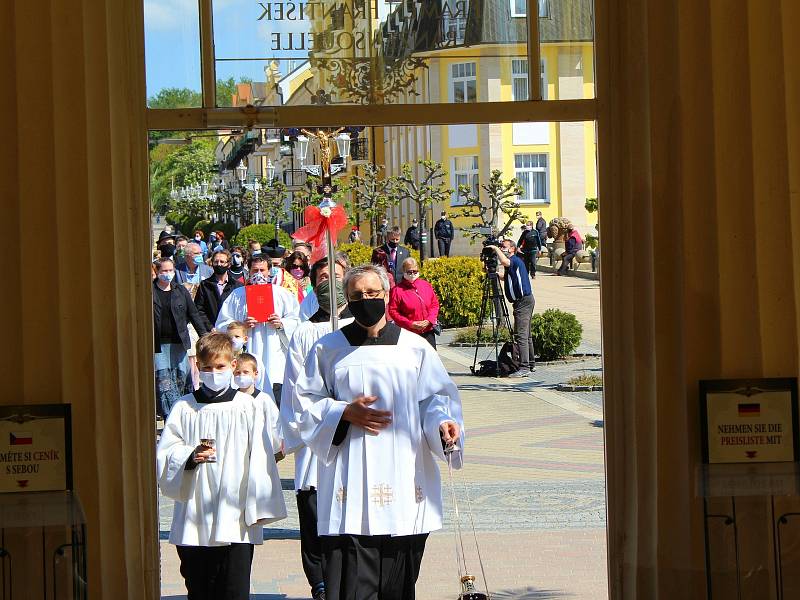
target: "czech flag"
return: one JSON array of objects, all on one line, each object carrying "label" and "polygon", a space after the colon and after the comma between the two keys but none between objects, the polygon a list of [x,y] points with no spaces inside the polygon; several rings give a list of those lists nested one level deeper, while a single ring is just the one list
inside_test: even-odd
[{"label": "czech flag", "polygon": [[32,434],[27,432],[11,432],[10,435],[10,440],[9,444],[13,446],[16,445],[32,445]]},{"label": "czech flag", "polygon": [[760,417],[760,403],[742,403],[738,405],[738,417]]}]

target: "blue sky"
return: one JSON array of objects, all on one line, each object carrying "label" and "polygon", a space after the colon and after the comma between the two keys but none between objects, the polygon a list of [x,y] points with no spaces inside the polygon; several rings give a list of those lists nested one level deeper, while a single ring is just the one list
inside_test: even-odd
[{"label": "blue sky", "polygon": [[[144,0],[148,97],[167,87],[186,87],[200,91],[199,13],[197,0]],[[275,52],[271,50],[270,34],[278,31],[297,34],[310,30],[309,21],[277,21],[257,20],[264,13],[257,0],[214,0],[215,49],[217,58],[278,58],[282,72],[287,72],[287,59],[307,59],[307,52]],[[263,69],[267,61],[217,61],[217,78],[248,76],[257,81],[264,81]],[[385,2],[381,2],[381,13],[385,12]]]}]

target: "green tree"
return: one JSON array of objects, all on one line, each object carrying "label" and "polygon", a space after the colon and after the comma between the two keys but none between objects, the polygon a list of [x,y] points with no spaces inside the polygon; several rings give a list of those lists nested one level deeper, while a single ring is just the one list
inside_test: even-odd
[{"label": "green tree", "polygon": [[224,107],[228,107],[232,106],[232,96],[238,93],[237,85],[245,83],[252,83],[252,79],[245,76],[240,76],[238,79],[238,84],[234,77],[230,77],[227,79],[218,79],[216,83],[216,100],[217,106]]},{"label": "green tree", "polygon": [[[208,205],[198,200],[179,199],[177,204],[172,200],[170,194],[173,185],[177,188],[211,182],[216,171],[216,163],[214,155],[215,141],[211,138],[198,138],[188,145],[175,147],[169,152],[163,151],[157,146],[151,153],[151,205],[155,211],[162,212],[171,205],[185,214],[201,214],[208,209]],[[158,155],[160,160],[152,160],[153,153]]]},{"label": "green tree", "polygon": [[376,242],[376,233],[378,226],[378,221],[385,216],[389,208],[398,204],[400,199],[393,192],[397,185],[396,178],[385,178],[381,176],[384,166],[367,163],[360,167],[360,173],[352,177],[354,208],[358,215],[366,218],[370,224],[370,246],[374,246]]},{"label": "green tree", "polygon": [[[484,204],[469,186],[463,185],[459,186],[459,194],[464,200],[462,211],[463,216],[479,219],[468,228],[462,229],[463,235],[473,242],[480,237],[484,237],[488,234],[498,237],[505,235],[511,228],[515,222],[524,223],[525,215],[520,209],[520,203],[515,199],[525,191],[514,177],[507,183],[502,182],[502,172],[496,169],[492,171],[489,183],[480,185],[489,201],[488,205]],[[505,216],[505,223],[501,224],[501,216]]]},{"label": "green tree", "polygon": [[288,218],[288,213],[286,209],[285,199],[287,191],[287,186],[277,178],[274,182],[269,182],[264,178],[259,195],[259,206],[262,216],[266,221],[275,225],[275,237],[278,238],[278,231],[280,224]]},{"label": "green tree", "polygon": [[[427,208],[435,203],[447,203],[451,198],[453,191],[447,184],[447,171],[443,168],[442,163],[431,160],[419,160],[417,164],[421,169],[416,170],[422,174],[418,179],[411,164],[406,163],[401,166],[401,173],[396,179],[396,185],[394,189],[398,200],[407,199],[414,203],[416,207],[420,230],[424,235],[427,231]],[[425,261],[425,242],[420,245],[420,260]]]}]

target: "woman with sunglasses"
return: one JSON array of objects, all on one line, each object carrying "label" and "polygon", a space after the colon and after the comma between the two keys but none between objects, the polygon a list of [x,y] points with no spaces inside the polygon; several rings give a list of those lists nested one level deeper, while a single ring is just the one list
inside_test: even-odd
[{"label": "woman with sunglasses", "polygon": [[418,264],[414,258],[407,258],[402,264],[403,278],[391,289],[388,311],[389,317],[399,326],[424,337],[435,349],[436,345],[434,329],[437,325],[439,302],[435,292],[429,282],[420,278]]}]

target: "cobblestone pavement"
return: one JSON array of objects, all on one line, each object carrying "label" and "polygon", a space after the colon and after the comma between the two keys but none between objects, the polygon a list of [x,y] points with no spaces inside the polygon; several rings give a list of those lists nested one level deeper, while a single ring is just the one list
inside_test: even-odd
[{"label": "cobblestone pavement", "polygon": [[[580,361],[539,364],[533,377],[523,381],[473,377],[469,371],[474,349],[440,346],[440,356],[461,390],[467,434],[465,468],[454,475],[470,572],[481,575],[468,517],[464,515],[470,498],[475,528],[492,597],[496,600],[521,600],[553,598],[606,599],[605,486],[603,459],[602,396],[600,392],[563,393],[554,389],[557,384],[582,371],[601,372],[600,357],[589,357]],[[293,463],[291,457],[280,463],[289,517],[267,529],[266,543],[256,549],[251,582],[254,600],[303,599],[310,598],[300,563],[297,517],[292,484]],[[575,313],[584,326],[584,340],[578,352],[600,353],[599,287],[597,282],[540,274],[534,281],[537,313],[553,306]],[[417,591],[418,600],[446,600],[458,597],[458,575],[454,555],[453,515],[447,472],[442,468],[447,526],[429,537]],[[162,598],[186,598],[174,548],[167,543],[171,513],[170,502],[160,499],[160,524],[162,544]]]}]

